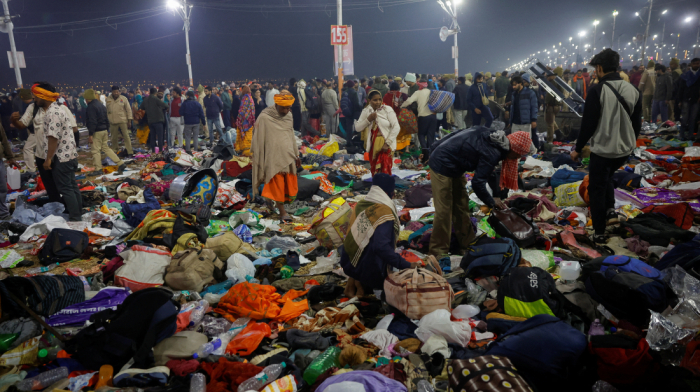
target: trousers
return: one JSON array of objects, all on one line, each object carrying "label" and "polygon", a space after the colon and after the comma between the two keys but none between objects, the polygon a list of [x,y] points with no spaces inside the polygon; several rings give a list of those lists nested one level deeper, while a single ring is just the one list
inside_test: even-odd
[{"label": "trousers", "polygon": [[200,125],[199,123],[195,124],[188,124],[184,125],[183,139],[184,143],[184,147],[187,152],[191,151],[191,142],[193,143],[194,151],[198,150],[198,133]]},{"label": "trousers", "polygon": [[30,172],[34,172],[37,170],[35,166],[34,160],[35,154],[35,148],[37,144],[36,135],[33,133],[29,133],[25,143],[23,150],[23,154],[25,163]]},{"label": "trousers", "polygon": [[652,109],[651,118],[652,122],[656,122],[659,115],[661,116],[661,121],[664,122],[668,121],[668,106],[664,100],[653,100],[652,105]]},{"label": "trousers", "polygon": [[430,114],[432,115],[422,117],[418,117],[418,136],[419,142],[423,150],[424,155],[425,159],[429,158],[425,155],[429,155],[429,151],[435,140],[435,135],[437,128],[437,118],[435,114]]},{"label": "trousers", "polygon": [[169,129],[168,146],[171,147],[177,147],[175,142],[176,136],[178,141],[177,144],[182,145],[183,141],[183,129],[184,125],[182,117],[170,117]]},{"label": "trousers", "polygon": [[452,229],[454,227],[461,249],[465,249],[476,238],[469,213],[469,197],[466,190],[466,177],[450,178],[433,171],[431,175],[431,185],[435,210],[432,236],[431,234],[429,253],[437,258],[448,254],[450,245]]},{"label": "trousers", "polygon": [[95,132],[92,136],[93,140],[91,150],[96,171],[101,171],[102,167],[101,154],[103,153],[113,161],[118,167],[124,163],[114,152],[110,147],[108,143],[108,133],[106,130]]},{"label": "trousers", "polygon": [[149,124],[150,131],[148,141],[149,139],[149,149],[154,152],[156,147],[159,147],[161,151],[164,146],[164,123],[160,122],[161,123],[155,123]]},{"label": "trousers", "polygon": [[590,201],[591,216],[594,230],[596,235],[601,235],[605,234],[607,210],[614,208],[615,202],[614,193],[613,176],[616,170],[620,168],[627,160],[628,156],[616,158],[606,158],[593,153],[590,155],[589,174],[589,183],[588,190]]},{"label": "trousers", "polygon": [[78,164],[77,159],[73,159],[66,162],[61,162],[54,156],[55,159],[52,163],[52,175],[58,191],[63,197],[64,203],[68,212],[70,221],[81,221],[82,205],[82,198],[77,184],[75,180],[75,173]]},{"label": "trousers", "polygon": [[488,107],[484,106],[484,107],[478,109],[482,112],[478,114],[474,111],[472,111],[472,126],[480,126],[482,118],[485,119],[484,127],[490,128],[491,125],[494,119],[493,115]]},{"label": "trousers", "polygon": [[465,129],[466,127],[465,118],[467,114],[467,110],[454,110],[454,116],[455,126],[456,126],[458,130]]},{"label": "trousers", "polygon": [[547,127],[547,142],[551,144],[554,140],[554,132],[559,129],[559,128],[556,122],[556,115],[560,112],[561,108],[560,106],[547,106],[545,113],[545,120]]},{"label": "trousers", "polygon": [[130,133],[126,123],[121,123],[117,124],[110,124],[111,140],[112,149],[119,150],[119,136],[123,137],[125,149],[127,150],[128,154],[133,155],[133,150],[130,137]]}]

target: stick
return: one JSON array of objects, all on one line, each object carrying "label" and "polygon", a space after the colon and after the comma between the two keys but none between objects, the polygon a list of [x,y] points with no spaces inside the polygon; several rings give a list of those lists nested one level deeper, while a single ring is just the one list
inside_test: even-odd
[{"label": "stick", "polygon": [[30,314],[30,316],[36,320],[45,328],[55,336],[62,342],[66,342],[67,340],[63,335],[58,332],[52,327],[48,325],[45,321],[32,310],[22,301],[13,294],[14,293],[9,292],[10,298],[26,311]]}]

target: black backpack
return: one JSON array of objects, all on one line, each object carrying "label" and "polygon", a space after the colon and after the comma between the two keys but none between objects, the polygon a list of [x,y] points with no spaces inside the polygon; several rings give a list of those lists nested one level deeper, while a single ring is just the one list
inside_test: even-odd
[{"label": "black backpack", "polygon": [[102,365],[108,364],[113,366],[117,372],[128,362],[133,359],[133,367],[145,369],[149,368],[153,362],[152,349],[156,344],[174,334],[177,327],[176,323],[179,307],[172,300],[172,292],[161,288],[146,288],[130,295],[116,309],[107,309],[91,316],[90,320],[93,324],[83,329],[73,338],[66,343],[66,351],[88,369],[99,370]]},{"label": "black backpack", "polygon": [[562,319],[566,318],[566,310],[573,306],[556,288],[554,280],[548,272],[536,267],[517,267],[510,270],[502,279],[498,290],[497,299],[499,307],[503,309],[506,315],[529,318],[541,314],[548,314]]},{"label": "black backpack", "polygon": [[89,244],[89,238],[87,234],[83,232],[69,229],[56,228],[51,231],[47,237],[43,247],[39,254],[39,260],[42,265],[48,265],[56,263],[61,263],[73,260],[81,256]]},{"label": "black backpack", "polygon": [[308,110],[310,114],[317,114],[321,113],[322,109],[321,104],[321,100],[318,94],[311,88],[307,88],[305,91],[306,98],[305,105],[306,109]]}]

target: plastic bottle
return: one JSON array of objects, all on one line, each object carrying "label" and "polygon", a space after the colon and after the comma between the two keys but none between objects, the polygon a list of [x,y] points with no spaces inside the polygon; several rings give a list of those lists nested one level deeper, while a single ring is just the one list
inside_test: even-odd
[{"label": "plastic bottle", "polygon": [[227,332],[221,334],[216,338],[220,339],[221,343],[220,347],[213,351],[212,353],[216,355],[223,355],[227,346],[229,342],[245,328],[251,319],[247,317],[236,319]]},{"label": "plastic bottle", "polygon": [[192,312],[190,316],[190,321],[189,326],[191,327],[196,325],[200,323],[203,318],[206,311],[209,307],[209,303],[205,300],[200,300],[197,305]]},{"label": "plastic bottle", "polygon": [[217,337],[210,342],[203,344],[193,355],[193,359],[200,359],[206,357],[212,353],[222,345],[221,339]]},{"label": "plastic bottle", "polygon": [[47,272],[54,269],[59,266],[59,263],[55,263],[47,266],[31,268],[25,271],[25,274],[29,275],[33,275],[41,273]]},{"label": "plastic bottle", "polygon": [[206,379],[204,375],[200,373],[196,373],[192,375],[190,383],[190,392],[205,392],[206,390]]},{"label": "plastic bottle", "polygon": [[417,384],[416,386],[417,392],[434,392],[434,389],[430,383],[424,379],[421,379]]},{"label": "plastic bottle", "polygon": [[304,371],[303,378],[307,384],[312,385],[315,383],[317,378],[325,371],[332,367],[339,367],[339,358],[341,349],[335,346],[327,348],[322,354],[318,355]]},{"label": "plastic bottle", "polygon": [[19,337],[19,334],[14,333],[16,334],[0,334],[0,351],[8,351],[13,342]]},{"label": "plastic bottle", "polygon": [[20,381],[16,386],[19,390],[24,391],[36,390],[43,389],[60,380],[68,377],[69,371],[67,367],[62,366],[42,373],[34,377]]},{"label": "plastic bottle", "polygon": [[99,372],[99,378],[95,386],[95,390],[96,390],[102,387],[113,387],[113,369],[112,365],[107,364],[101,366]]},{"label": "plastic bottle", "polygon": [[39,350],[37,355],[40,363],[47,363],[52,361],[56,359],[57,357],[58,352],[62,350],[62,348],[58,346],[54,346],[56,347],[52,347],[44,348]]},{"label": "plastic bottle", "polygon": [[392,321],[394,317],[393,313],[385,316],[381,319],[377,325],[376,324],[375,330],[379,330],[383,329],[384,330],[388,329],[388,328]]},{"label": "plastic bottle", "polygon": [[591,336],[596,336],[603,335],[605,334],[605,330],[603,326],[600,322],[599,319],[595,319],[593,323],[591,325],[589,329],[588,335]]},{"label": "plastic bottle", "polygon": [[262,372],[241,383],[238,388],[238,392],[244,392],[253,390],[256,391],[260,391],[266,385],[276,380],[282,373],[286,367],[286,363],[270,365],[264,368]]}]

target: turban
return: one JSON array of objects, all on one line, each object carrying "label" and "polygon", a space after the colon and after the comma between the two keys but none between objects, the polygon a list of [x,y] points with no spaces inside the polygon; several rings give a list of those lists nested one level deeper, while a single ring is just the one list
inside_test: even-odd
[{"label": "turban", "polygon": [[486,72],[484,75],[485,78],[487,79],[492,77],[492,76],[491,72]]},{"label": "turban", "polygon": [[59,93],[51,92],[45,89],[38,87],[38,84],[34,84],[31,89],[32,94],[39,98],[50,102],[54,102],[58,99],[59,95]]},{"label": "turban", "polygon": [[291,107],[295,100],[293,96],[290,94],[275,94],[274,99],[275,104],[284,107]]},{"label": "turban", "polygon": [[680,63],[678,58],[672,58],[670,62],[670,66],[671,65],[675,64],[677,67]]},{"label": "turban", "polygon": [[32,99],[31,90],[29,89],[20,89],[19,91],[19,95],[21,99],[25,100]]},{"label": "turban", "polygon": [[93,89],[89,89],[85,91],[84,95],[84,99],[87,100],[94,100],[96,97],[95,91]]},{"label": "turban", "polygon": [[[501,188],[506,188],[514,190],[518,190],[518,163],[519,159],[505,159],[503,162],[500,183]],[[510,150],[521,156],[529,154],[531,151],[532,142],[530,133],[521,131],[517,131],[507,136],[510,146]]]}]

